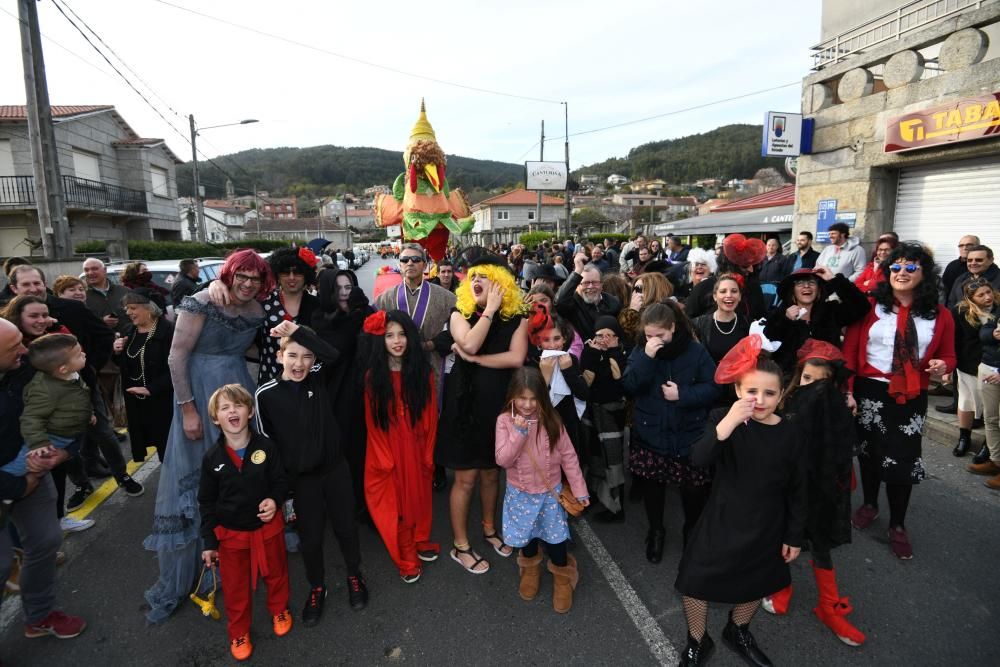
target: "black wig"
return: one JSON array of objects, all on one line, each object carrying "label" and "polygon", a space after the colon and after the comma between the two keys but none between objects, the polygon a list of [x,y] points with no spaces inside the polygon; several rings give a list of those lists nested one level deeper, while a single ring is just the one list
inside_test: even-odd
[{"label": "black wig", "polygon": [[281,273],[286,272],[293,268],[304,276],[306,285],[315,285],[316,281],[316,270],[299,256],[299,248],[293,247],[282,248],[273,252],[267,260],[276,279]]},{"label": "black wig", "polygon": [[936,319],[938,311],[940,278],[939,270],[932,256],[923,245],[913,242],[903,242],[893,249],[880,268],[887,279],[878,283],[872,293],[874,299],[887,313],[893,310],[895,299],[891,284],[891,273],[889,267],[894,263],[904,264],[908,262],[916,262],[921,268],[922,279],[913,294],[912,314],[929,320]]},{"label": "black wig", "polygon": [[[402,400],[410,416],[411,425],[416,425],[425,409],[437,409],[431,404],[431,367],[423,348],[420,332],[408,314],[400,310],[391,310],[386,313],[386,325],[394,322],[400,324],[407,339],[407,347],[402,360],[401,374]],[[372,409],[376,423],[383,430],[388,430],[390,409],[399,397],[394,395],[388,353],[383,337],[366,333],[360,350],[362,365],[368,369],[364,387],[371,392]]]}]

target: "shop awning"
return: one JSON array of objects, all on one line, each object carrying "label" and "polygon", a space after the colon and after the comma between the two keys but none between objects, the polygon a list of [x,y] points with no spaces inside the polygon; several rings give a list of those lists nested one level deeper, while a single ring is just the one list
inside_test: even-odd
[{"label": "shop awning", "polygon": [[792,228],[794,206],[777,206],[771,207],[709,214],[681,220],[659,224],[654,227],[654,233],[660,237],[669,233],[677,235],[716,234],[755,232],[789,232]]}]

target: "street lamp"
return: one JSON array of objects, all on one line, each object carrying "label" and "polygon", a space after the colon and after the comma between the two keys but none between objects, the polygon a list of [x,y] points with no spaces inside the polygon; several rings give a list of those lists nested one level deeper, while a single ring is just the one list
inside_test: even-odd
[{"label": "street lamp", "polygon": [[246,119],[236,122],[217,125],[200,128],[197,128],[193,114],[189,115],[193,163],[194,194],[196,205],[199,241],[206,242],[207,238],[207,231],[205,220],[203,202],[201,195],[197,149],[196,144],[196,139],[200,131],[224,127],[257,123],[258,119]]}]

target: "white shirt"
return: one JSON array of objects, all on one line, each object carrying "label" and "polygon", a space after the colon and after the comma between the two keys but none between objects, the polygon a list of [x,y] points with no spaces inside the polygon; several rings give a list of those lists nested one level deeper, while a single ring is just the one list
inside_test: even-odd
[{"label": "white shirt", "polygon": [[[886,374],[891,373],[896,328],[897,312],[885,312],[884,306],[876,305],[875,312],[878,319],[870,328],[866,351],[868,363],[875,368]],[[935,321],[913,315],[916,328],[919,360],[923,360],[934,335]],[[873,378],[887,382],[888,378]]]}]

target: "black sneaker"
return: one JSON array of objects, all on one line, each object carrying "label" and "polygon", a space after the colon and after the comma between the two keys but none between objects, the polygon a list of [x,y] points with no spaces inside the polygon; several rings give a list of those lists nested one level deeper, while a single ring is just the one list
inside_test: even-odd
[{"label": "black sneaker", "polygon": [[89,485],[85,487],[76,487],[76,491],[70,496],[66,503],[66,511],[71,512],[75,511],[78,509],[84,504],[86,500],[94,491],[92,486]]},{"label": "black sneaker", "polygon": [[143,485],[136,481],[127,474],[124,474],[122,478],[118,480],[118,485],[125,490],[126,494],[131,497],[137,497],[143,495],[145,489],[144,489]]},{"label": "black sneaker", "polygon": [[352,610],[357,611],[364,609],[367,604],[369,598],[369,594],[364,576],[360,572],[355,576],[348,576],[347,579],[349,598],[349,603]]},{"label": "black sneaker", "polygon": [[307,627],[312,627],[318,624],[323,612],[323,608],[327,592],[327,588],[324,586],[311,589],[302,614],[302,622]]}]

